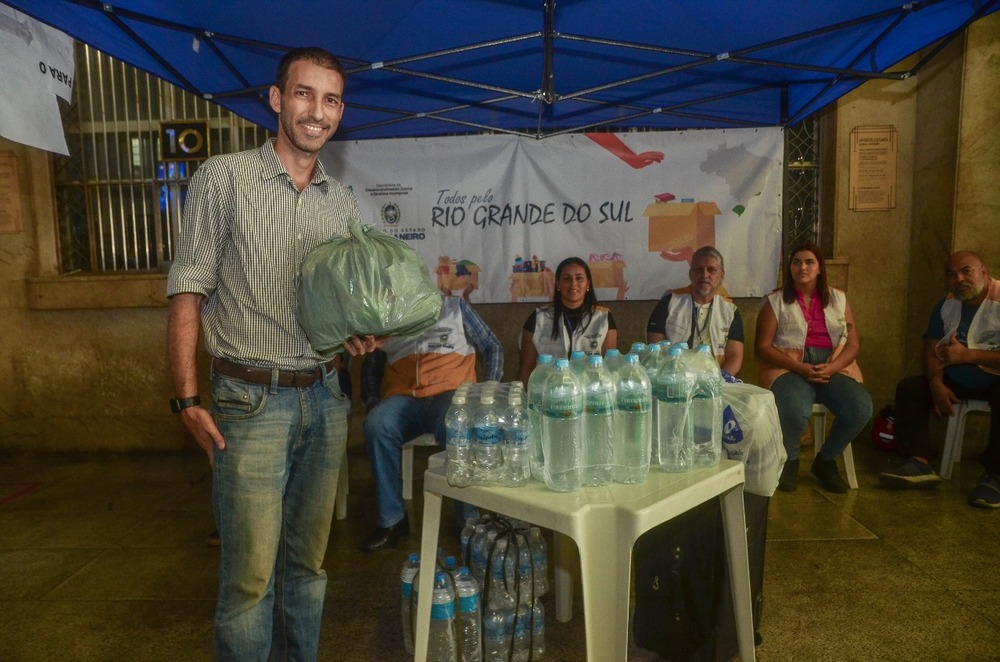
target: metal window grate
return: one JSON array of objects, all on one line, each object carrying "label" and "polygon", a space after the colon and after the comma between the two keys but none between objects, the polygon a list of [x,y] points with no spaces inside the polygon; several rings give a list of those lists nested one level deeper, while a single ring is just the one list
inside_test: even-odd
[{"label": "metal window grate", "polygon": [[796,126],[785,128],[785,162],[783,202],[783,252],[804,241],[820,244],[820,142],[819,119],[817,115],[813,115]]},{"label": "metal window grate", "polygon": [[85,44],[76,43],[77,77],[72,103],[62,108],[70,156],[54,158],[55,195],[60,225],[60,269],[63,274],[77,272],[102,273],[154,272],[163,270],[172,258],[174,237],[179,224],[187,184],[200,162],[164,162],[160,160],[159,125],[164,120],[208,120],[211,153],[233,152],[259,145],[268,136],[268,131],[213,104],[113,58]]}]

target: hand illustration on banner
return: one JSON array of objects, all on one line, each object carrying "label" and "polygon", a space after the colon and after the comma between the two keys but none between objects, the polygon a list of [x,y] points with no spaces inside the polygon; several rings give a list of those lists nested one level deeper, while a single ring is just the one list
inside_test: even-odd
[{"label": "hand illustration on banner", "polygon": [[652,164],[662,162],[665,153],[655,151],[648,151],[637,154],[624,144],[617,135],[610,133],[586,133],[584,135],[635,169],[640,169]]},{"label": "hand illustration on banner", "polygon": [[690,263],[694,250],[690,247],[685,247],[678,251],[661,251],[660,255],[664,260],[676,262],[686,262]]}]

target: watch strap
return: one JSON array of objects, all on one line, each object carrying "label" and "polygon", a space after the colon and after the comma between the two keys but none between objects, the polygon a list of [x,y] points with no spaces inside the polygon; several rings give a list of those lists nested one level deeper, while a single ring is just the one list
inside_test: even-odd
[{"label": "watch strap", "polygon": [[170,400],[170,406],[173,413],[178,414],[185,409],[190,407],[197,406],[201,404],[200,396],[196,395],[185,398],[174,398]]}]

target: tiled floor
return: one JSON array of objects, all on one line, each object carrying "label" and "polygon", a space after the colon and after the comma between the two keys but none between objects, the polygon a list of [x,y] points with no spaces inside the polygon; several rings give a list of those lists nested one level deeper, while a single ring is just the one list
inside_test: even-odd
[{"label": "tiled floor", "polygon": [[[172,454],[0,456],[0,661],[178,661],[211,659],[211,625],[218,553],[203,542],[213,527],[209,506],[210,477],[204,457],[193,452]],[[878,487],[876,473],[892,459],[860,440],[855,444],[861,489],[842,496],[820,492],[804,460],[802,485],[794,494],[779,493],[771,500],[760,659],[765,661],[862,660],[1000,660],[1000,513],[967,507],[965,497],[980,472],[971,458],[957,468],[953,480],[927,492],[889,492]],[[398,572],[406,553],[419,547],[414,535],[399,549],[367,555],[355,550],[374,518],[371,478],[362,448],[350,447],[351,485],[348,519],[335,522],[327,559],[329,581],[321,649],[322,659],[334,661],[404,660],[399,632]],[[580,613],[567,625],[547,619],[549,660],[585,660]],[[454,553],[459,545],[450,524],[441,537]],[[423,469],[429,449],[417,449],[417,467]],[[411,518],[419,521],[421,500],[418,494]]]}]

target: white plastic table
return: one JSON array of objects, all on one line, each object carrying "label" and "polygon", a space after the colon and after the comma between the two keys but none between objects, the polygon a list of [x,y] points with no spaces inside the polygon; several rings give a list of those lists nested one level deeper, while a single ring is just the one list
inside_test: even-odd
[{"label": "white plastic table", "polygon": [[[645,532],[713,498],[721,499],[727,553],[740,657],[745,662],[755,660],[752,609],[743,500],[743,464],[724,459],[719,466],[675,475],[652,469],[646,482],[636,485],[615,484],[567,493],[552,492],[536,480],[521,488],[471,486],[460,488],[448,485],[442,462],[432,462],[424,475],[424,507],[420,559],[436,558],[442,501],[445,496],[491,511],[547,528],[573,539],[579,550],[582,582],[587,654],[591,662],[625,661],[627,652],[631,563],[634,542]],[[418,600],[414,660],[426,662],[431,600]],[[431,596],[433,591],[433,572],[419,573],[419,596]]]}]

